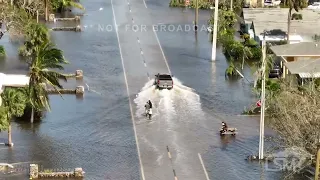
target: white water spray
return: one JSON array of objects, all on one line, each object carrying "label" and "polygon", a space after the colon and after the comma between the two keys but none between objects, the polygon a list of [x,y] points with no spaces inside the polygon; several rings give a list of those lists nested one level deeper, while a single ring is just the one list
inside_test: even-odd
[{"label": "white water spray", "polygon": [[[161,90],[157,90],[154,84],[154,79],[148,81],[145,85],[141,90],[134,101],[137,106],[136,117],[142,117],[145,111],[145,107],[146,102],[150,99],[153,103],[155,109],[156,107],[161,115],[161,118],[165,120],[169,124],[171,124],[175,115],[181,115],[181,113],[188,115],[186,116],[192,115],[190,116],[202,114],[200,99],[199,95],[195,93],[193,89],[183,85],[177,78],[173,78],[174,85],[172,90],[167,90],[165,89]],[[187,119],[184,121],[188,121]],[[157,110],[154,111],[157,112]]]}]

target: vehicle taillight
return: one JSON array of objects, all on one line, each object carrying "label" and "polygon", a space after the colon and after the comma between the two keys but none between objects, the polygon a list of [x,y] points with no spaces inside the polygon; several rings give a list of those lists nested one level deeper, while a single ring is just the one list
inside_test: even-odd
[{"label": "vehicle taillight", "polygon": [[160,84],[160,80],[159,79],[157,83]]},{"label": "vehicle taillight", "polygon": [[172,82],[172,87],[173,85],[173,80]]}]

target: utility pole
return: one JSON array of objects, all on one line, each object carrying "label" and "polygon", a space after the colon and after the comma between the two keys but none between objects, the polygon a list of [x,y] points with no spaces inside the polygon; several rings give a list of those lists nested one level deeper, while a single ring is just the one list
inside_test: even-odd
[{"label": "utility pole", "polygon": [[198,1],[200,0],[196,0],[196,4],[195,15],[195,30],[197,33],[198,25]]},{"label": "utility pole", "polygon": [[37,17],[36,16],[37,20],[37,23],[39,23],[39,11],[37,9],[36,13]]},{"label": "utility pole", "polygon": [[317,151],[316,160],[315,175],[314,179],[317,180],[319,180],[319,176],[320,166],[320,142],[318,142],[317,145]]},{"label": "utility pole", "polygon": [[211,60],[214,61],[216,60],[216,48],[217,38],[218,22],[218,4],[219,6],[218,2],[219,4],[218,0],[215,0],[215,4],[214,17],[214,23],[213,34],[212,49],[212,56]]},{"label": "utility pole", "polygon": [[315,172],[315,180],[319,180],[319,176],[320,162],[320,148],[317,153],[316,165]]},{"label": "utility pole", "polygon": [[264,125],[265,107],[265,70],[266,52],[266,45],[265,38],[266,32],[264,32],[263,40],[262,45],[262,55],[263,53],[262,59],[263,57],[262,66],[262,84],[261,101],[261,108],[260,125],[260,132],[259,149],[259,158],[261,161],[264,157]]},{"label": "utility pole", "polygon": [[48,0],[45,0],[45,21],[48,21]]}]

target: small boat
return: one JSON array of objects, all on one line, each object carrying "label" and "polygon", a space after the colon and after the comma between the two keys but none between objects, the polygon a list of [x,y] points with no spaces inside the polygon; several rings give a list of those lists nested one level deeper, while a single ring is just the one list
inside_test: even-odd
[{"label": "small boat", "polygon": [[236,135],[237,133],[237,129],[235,128],[227,128],[227,131],[223,130],[223,128],[220,129],[220,134],[221,136],[226,135]]}]

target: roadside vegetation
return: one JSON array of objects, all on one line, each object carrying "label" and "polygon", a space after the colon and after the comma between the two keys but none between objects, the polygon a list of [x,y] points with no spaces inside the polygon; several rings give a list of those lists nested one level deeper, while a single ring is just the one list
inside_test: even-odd
[{"label": "roadside vegetation", "polygon": [[1,44],[0,47],[0,57],[2,57],[6,55],[6,53],[4,48]]},{"label": "roadside vegetation", "polygon": [[[30,76],[29,86],[24,88],[5,88],[4,92],[1,93],[0,120],[0,131],[8,131],[8,146],[12,146],[11,129],[11,121],[23,116],[30,118],[30,122],[33,123],[35,118],[40,120],[43,111],[50,110],[50,105],[46,86],[48,85],[58,91],[63,88],[60,83],[60,80],[66,81],[66,76],[56,71],[57,70],[64,70],[63,65],[68,63],[63,57],[63,52],[50,42],[50,36],[48,28],[44,25],[36,22],[35,15],[37,11],[43,16],[47,5],[51,11],[56,11],[60,12],[66,10],[71,6],[84,9],[81,5],[69,0],[61,0],[43,1],[38,0],[29,2],[20,0],[8,2],[6,1],[1,1],[0,6],[0,23],[7,25],[5,33],[9,33],[11,38],[16,38],[24,42],[17,52],[22,56],[25,56],[29,69],[28,75]],[[0,45],[0,56],[5,55],[4,47]]]},{"label": "roadside vegetation", "polygon": [[[240,40],[235,40],[235,35],[236,31],[234,27],[237,20],[237,14],[233,11],[231,11],[226,5],[221,9],[219,9],[218,30],[218,43],[222,44],[223,52],[225,56],[229,62],[229,66],[226,70],[226,76],[233,77],[239,75],[238,70],[240,72],[243,67],[244,62],[247,60],[260,61],[262,53],[261,54],[261,49],[258,44],[254,39],[250,39],[250,36],[247,34],[242,35]],[[213,13],[208,22],[209,26],[213,28],[214,22],[214,15]]]},{"label": "roadside vegetation", "polygon": [[[318,115],[320,112],[319,108],[320,98],[320,91],[318,80],[313,80],[303,86],[298,86],[293,83],[289,81],[285,81],[280,83],[280,87],[275,91],[272,92],[272,95],[267,96],[266,105],[266,113],[269,115],[266,119],[269,126],[273,128],[278,133],[281,138],[281,141],[285,147],[294,147],[296,146],[302,148],[311,154],[315,155],[317,150],[316,145],[320,139],[320,120]],[[294,82],[297,80],[295,78]]]},{"label": "roadside vegetation", "polygon": [[[214,7],[214,1],[210,0],[198,0],[198,8],[201,9],[211,9],[211,7]],[[185,2],[187,1],[185,0],[171,0],[169,4],[170,7],[186,7],[186,6]],[[239,0],[233,0],[232,4],[233,8],[236,12],[240,12],[238,11],[242,10],[243,5],[243,1]],[[219,2],[219,9],[223,7],[230,7],[231,5],[231,1],[221,1],[223,2]],[[190,8],[196,8],[196,0],[189,0],[189,4],[187,7]]]}]

